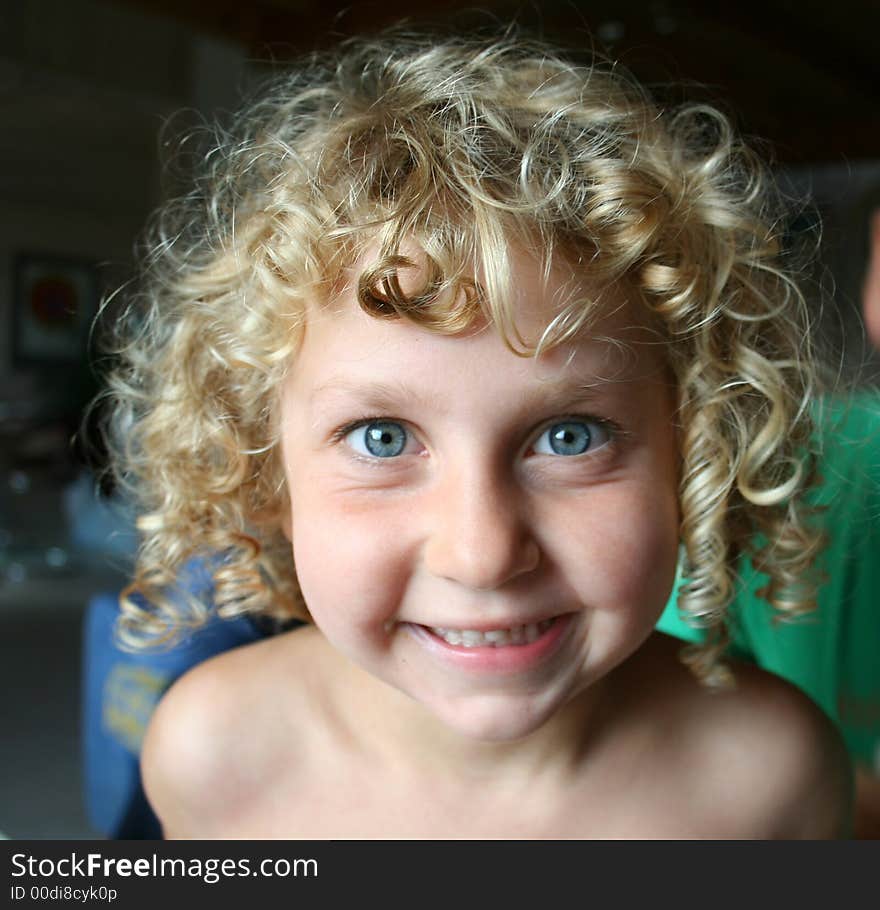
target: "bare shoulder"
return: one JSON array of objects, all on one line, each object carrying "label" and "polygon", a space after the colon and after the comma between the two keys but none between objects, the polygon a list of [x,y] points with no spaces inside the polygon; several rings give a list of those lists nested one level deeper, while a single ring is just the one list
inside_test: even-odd
[{"label": "bare shoulder", "polygon": [[237,648],[197,665],[177,680],[161,699],[147,729],[141,757],[141,768],[146,796],[160,820],[166,837],[218,837],[251,802],[256,791],[277,773],[283,757],[288,774],[295,765],[295,751],[302,738],[297,734],[309,725],[297,723],[305,698],[295,659],[301,644],[296,631]]},{"label": "bare shoulder", "polygon": [[[743,664],[734,667],[737,688],[728,693],[709,694],[708,709],[718,705],[714,722],[705,725],[705,735],[715,734],[715,749],[705,748],[719,775],[732,774],[731,786],[725,794],[734,821],[746,827],[754,819],[756,837],[825,839],[848,836],[851,823],[853,783],[849,760],[839,733],[822,711],[802,691],[759,668]],[[740,817],[732,811],[742,799]]]},{"label": "bare shoulder", "polygon": [[684,791],[682,798],[698,815],[705,811],[707,827],[717,837],[820,839],[849,836],[853,786],[851,767],[841,737],[829,719],[805,694],[786,682],[754,666],[743,663],[731,664],[736,685],[730,690],[712,690],[697,683],[678,659],[680,642],[657,635],[649,659],[668,667],[662,688],[665,705],[661,710],[667,733],[659,743],[679,770]]}]

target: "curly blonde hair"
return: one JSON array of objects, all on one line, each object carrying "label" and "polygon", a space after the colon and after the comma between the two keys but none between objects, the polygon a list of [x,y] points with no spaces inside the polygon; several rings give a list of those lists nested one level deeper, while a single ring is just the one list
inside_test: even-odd
[{"label": "curly blonde hair", "polygon": [[[769,576],[764,595],[783,616],[810,610],[816,592],[809,570],[822,543],[804,495],[814,483],[810,405],[817,383],[806,304],[784,260],[778,205],[767,170],[717,109],[701,104],[662,108],[633,80],[608,63],[577,64],[544,44],[507,35],[497,40],[437,38],[398,33],[344,43],[334,55],[321,54],[277,80],[226,129],[217,131],[193,192],[166,207],[151,234],[140,292],[128,308],[113,386],[118,476],[140,501],[142,542],[134,582],[121,599],[120,640],[129,647],[171,639],[210,616],[258,612],[307,617],[280,520],[287,505],[279,456],[278,394],[302,333],[306,301],[327,297],[336,279],[379,239],[379,259],[359,275],[360,306],[378,318],[406,318],[434,332],[459,333],[481,312],[495,324],[512,350],[529,355],[509,310],[508,257],[514,243],[540,252],[543,263],[562,255],[599,287],[623,286],[643,303],[663,337],[677,385],[681,456],[681,539],[687,555],[679,607],[685,619],[714,633],[692,660],[699,674],[710,677],[725,639],[723,622],[743,553]],[[573,338],[597,314],[581,300],[568,304],[546,329],[537,348],[544,349]],[[181,565],[192,556],[208,558],[215,578],[213,596],[205,602],[174,591]],[[413,238],[424,253],[423,286],[404,294],[397,273],[413,263],[402,251]]]}]

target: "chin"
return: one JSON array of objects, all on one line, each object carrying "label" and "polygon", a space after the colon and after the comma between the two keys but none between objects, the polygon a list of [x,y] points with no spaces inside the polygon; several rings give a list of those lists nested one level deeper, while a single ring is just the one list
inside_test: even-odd
[{"label": "chin", "polygon": [[432,709],[434,714],[444,725],[465,738],[487,742],[512,742],[525,738],[543,726],[556,711],[556,706],[523,705],[519,700],[487,695],[474,699],[468,699],[471,703],[464,705],[444,705],[442,709]]}]

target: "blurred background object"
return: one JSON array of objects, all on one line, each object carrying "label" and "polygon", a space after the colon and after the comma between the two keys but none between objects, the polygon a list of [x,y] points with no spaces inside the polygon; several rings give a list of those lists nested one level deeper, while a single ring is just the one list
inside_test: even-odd
[{"label": "blurred background object", "polygon": [[[879,3],[753,0],[724,5],[694,0],[543,0],[539,2],[444,2],[270,0],[5,0],[0,10],[0,425],[0,630],[3,736],[0,782],[0,830],[13,837],[94,837],[81,794],[80,655],[83,614],[90,597],[123,584],[135,542],[125,508],[97,495],[96,476],[85,467],[81,446],[70,444],[88,401],[100,387],[101,368],[87,329],[101,297],[130,278],[134,243],[152,210],[176,191],[186,160],[169,156],[175,139],[200,121],[234,108],[253,82],[288,58],[347,36],[398,22],[453,22],[483,28],[513,20],[569,45],[596,43],[673,102],[686,97],[718,101],[747,135],[759,137],[789,191],[815,197],[789,225],[791,237],[813,238],[822,223],[822,269],[808,276],[817,301],[817,332],[830,343],[845,381],[876,381],[877,358],[865,343],[858,305],[868,257],[869,215],[880,207]],[[819,311],[819,283],[833,293]],[[684,80],[688,89],[663,87]]]}]

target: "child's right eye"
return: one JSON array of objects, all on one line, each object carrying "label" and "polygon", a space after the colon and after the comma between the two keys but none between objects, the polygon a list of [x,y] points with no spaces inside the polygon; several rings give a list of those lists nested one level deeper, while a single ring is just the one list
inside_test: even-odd
[{"label": "child's right eye", "polygon": [[398,422],[385,420],[375,420],[366,423],[362,423],[351,429],[344,436],[345,442],[357,453],[366,457],[387,459],[397,457],[405,452],[409,439],[409,435],[406,429]]}]

